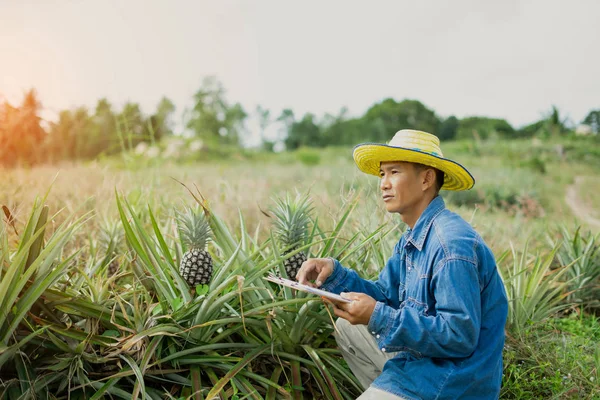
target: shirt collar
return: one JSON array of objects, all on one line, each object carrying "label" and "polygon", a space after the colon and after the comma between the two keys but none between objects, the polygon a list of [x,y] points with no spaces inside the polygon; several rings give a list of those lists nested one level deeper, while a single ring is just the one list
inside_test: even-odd
[{"label": "shirt collar", "polygon": [[424,242],[436,216],[445,209],[445,203],[442,197],[438,195],[431,202],[423,212],[417,221],[413,229],[408,228],[405,247],[410,243],[420,251],[423,249]]}]

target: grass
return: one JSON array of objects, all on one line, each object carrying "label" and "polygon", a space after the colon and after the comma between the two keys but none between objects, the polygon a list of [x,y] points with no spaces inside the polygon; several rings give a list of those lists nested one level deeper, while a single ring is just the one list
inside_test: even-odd
[{"label": "grass", "polygon": [[524,330],[522,337],[507,336],[504,354],[504,376],[501,398],[512,399],[552,398],[557,399],[596,399],[600,394],[598,383],[600,376],[600,352],[597,345],[600,340],[600,320],[595,317],[574,313],[562,318],[553,318],[545,321],[543,325],[532,326]]},{"label": "grass", "polygon": [[[59,167],[43,167],[5,171],[0,186],[0,203],[6,205],[19,220],[32,207],[33,194],[45,191],[56,176],[52,194],[47,203],[53,210],[64,208],[68,212],[84,213],[93,210],[98,216],[113,218],[117,216],[113,194],[115,189],[127,194],[129,201],[151,204],[157,213],[186,201],[186,194],[172,178],[190,184],[196,184],[203,193],[209,194],[212,205],[227,223],[238,229],[238,208],[244,216],[249,230],[259,229],[264,238],[268,233],[266,227],[269,221],[261,212],[273,196],[280,196],[287,192],[309,192],[315,203],[316,212],[323,219],[333,219],[346,197],[361,189],[358,221],[375,226],[381,220],[399,220],[395,217],[387,216],[378,197],[378,179],[361,174],[352,163],[349,149],[325,149],[317,166],[308,165],[294,158],[289,159],[280,154],[225,162],[181,165],[168,161],[138,169],[124,169],[120,162],[112,163],[66,164]],[[481,192],[474,201],[459,201],[454,209],[477,227],[493,249],[499,252],[507,249],[510,241],[521,243],[544,232],[548,227],[560,223],[569,223],[573,216],[564,201],[565,190],[577,174],[593,174],[591,167],[574,164],[548,164],[547,173],[542,175],[514,165],[501,155],[486,155],[485,159],[467,152],[460,152],[456,143],[448,152],[471,169],[478,181],[472,193]],[[527,196],[534,200],[533,213],[524,199],[518,196]],[[444,194],[452,201],[454,193]],[[503,224],[493,224],[500,219]]]}]

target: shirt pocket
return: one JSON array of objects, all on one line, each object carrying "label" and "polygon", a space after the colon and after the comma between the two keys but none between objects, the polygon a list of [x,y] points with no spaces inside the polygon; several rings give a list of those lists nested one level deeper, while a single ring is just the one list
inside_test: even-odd
[{"label": "shirt pocket", "polygon": [[433,295],[431,294],[430,287],[432,276],[426,263],[419,257],[413,261],[407,260],[407,264],[410,262],[409,278],[406,283],[406,300],[408,300],[418,308],[427,316],[434,303]]}]

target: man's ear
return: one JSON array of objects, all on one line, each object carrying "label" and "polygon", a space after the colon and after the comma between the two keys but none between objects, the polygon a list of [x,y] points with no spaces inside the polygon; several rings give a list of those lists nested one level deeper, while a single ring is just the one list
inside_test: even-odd
[{"label": "man's ear", "polygon": [[429,189],[430,187],[435,186],[436,182],[436,174],[433,168],[428,168],[424,171],[425,173],[421,176],[423,176],[422,185],[424,191]]}]

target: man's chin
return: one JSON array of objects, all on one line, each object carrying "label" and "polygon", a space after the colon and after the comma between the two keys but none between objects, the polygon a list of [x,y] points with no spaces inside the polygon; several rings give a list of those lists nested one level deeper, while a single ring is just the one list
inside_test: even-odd
[{"label": "man's chin", "polygon": [[400,211],[397,207],[392,204],[385,203],[385,207],[388,213],[399,213]]}]

